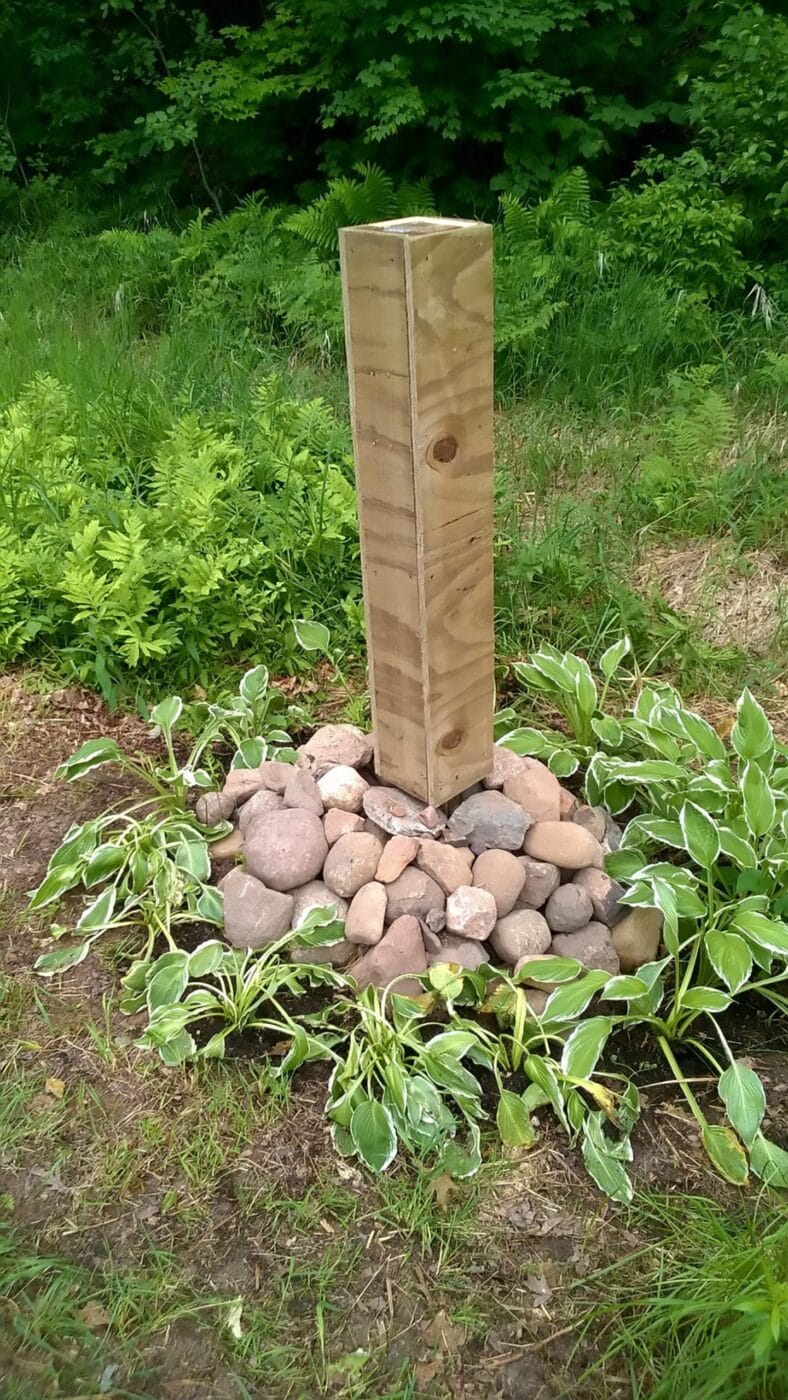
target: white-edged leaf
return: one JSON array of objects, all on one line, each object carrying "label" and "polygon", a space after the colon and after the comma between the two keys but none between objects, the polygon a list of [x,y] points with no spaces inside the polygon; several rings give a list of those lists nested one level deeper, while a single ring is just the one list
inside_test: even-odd
[{"label": "white-edged leaf", "polygon": [[122,758],[122,751],[116,741],[108,738],[87,740],[78,750],[56,768],[54,777],[72,781],[107,763],[117,761]]},{"label": "white-edged leaf", "polygon": [[218,968],[222,960],[225,950],[225,945],[215,938],[202,943],[188,956],[188,977],[200,978],[210,974]]},{"label": "white-edged leaf", "polygon": [[740,782],[745,818],[749,830],[753,837],[757,838],[766,834],[774,826],[776,812],[775,799],[766,776],[756,761],[750,761],[745,766]]},{"label": "white-edged leaf", "polygon": [[604,1000],[632,1000],[648,994],[649,986],[640,978],[633,975],[622,975],[613,977],[605,984],[602,994]]},{"label": "white-edged leaf", "polygon": [[727,986],[734,996],[747,981],[752,971],[753,960],[751,953],[744,939],[730,929],[724,931],[716,928],[710,930],[705,937],[705,947],[710,961],[716,973]]},{"label": "white-edged leaf", "polygon": [[305,619],[294,619],[293,624],[296,639],[300,647],[306,651],[319,651],[327,655],[330,640],[330,631],[323,623]]},{"label": "white-edged leaf", "polygon": [[584,1012],[595,995],[608,980],[608,974],[597,969],[586,972],[579,980],[559,987],[550,994],[541,1018],[543,1021],[573,1019]]},{"label": "white-edged leaf", "polygon": [[350,1135],[359,1157],[374,1173],[381,1173],[391,1164],[397,1152],[397,1134],[390,1112],[383,1104],[367,1098],[354,1109],[350,1122]]},{"label": "white-edged leaf", "polygon": [[750,1153],[750,1163],[752,1171],[768,1185],[776,1189],[788,1189],[788,1152],[758,1133],[752,1145]]},{"label": "white-edged leaf", "polygon": [[604,678],[609,681],[618,669],[623,659],[631,650],[631,643],[628,636],[624,636],[607,648],[600,658],[599,665]]},{"label": "white-edged leaf", "polygon": [[561,1067],[565,1073],[575,1078],[586,1079],[592,1074],[608,1038],[613,1024],[611,1016],[597,1016],[585,1020],[574,1029],[566,1041],[562,1052]]},{"label": "white-edged leaf", "polygon": [[633,1185],[621,1161],[601,1151],[588,1135],[584,1135],[582,1145],[582,1154],[587,1170],[597,1185],[607,1196],[627,1205],[633,1199]]},{"label": "white-edged leaf", "polygon": [[499,1134],[504,1145],[511,1147],[522,1146],[531,1146],[536,1140],[536,1134],[531,1122],[529,1113],[521,1096],[509,1090],[501,1089],[496,1118],[496,1122]]},{"label": "white-edged leaf", "polygon": [[735,1185],[746,1185],[748,1178],[747,1156],[737,1137],[730,1128],[719,1125],[711,1125],[706,1123],[702,1131],[702,1141],[707,1154],[715,1167],[724,1178]]},{"label": "white-edged leaf", "polygon": [[755,699],[746,687],[737,703],[737,717],[731,733],[731,743],[734,750],[745,762],[756,760],[772,754],[774,750],[774,737],[771,725],[762,707]]},{"label": "white-edged leaf", "polygon": [[158,727],[166,734],[173,729],[180,718],[183,711],[183,702],[180,696],[172,696],[163,700],[153,707],[150,713],[149,720],[150,724]]},{"label": "white-edged leaf", "polygon": [[34,965],[34,971],[40,976],[49,977],[65,971],[81,963],[87,955],[91,946],[91,940],[87,940],[82,943],[59,949],[39,956]]},{"label": "white-edged leaf", "polygon": [[716,861],[719,854],[720,846],[716,825],[705,811],[694,803],[688,801],[682,806],[679,816],[679,821],[684,838],[686,849],[692,859],[703,869],[709,869]]},{"label": "white-edged leaf", "polygon": [[267,667],[261,664],[246,671],[241,680],[239,687],[239,693],[251,706],[267,692],[269,682],[269,672]]},{"label": "white-edged leaf", "polygon": [[103,929],[110,923],[115,907],[117,895],[116,886],[109,886],[83,911],[77,923],[77,928],[83,931],[95,931]]},{"label": "white-edged leaf", "polygon": [[732,922],[733,927],[747,938],[769,951],[788,958],[788,925],[779,920],[771,919],[753,908],[739,908]]},{"label": "white-edged leaf", "polygon": [[718,1084],[718,1091],[732,1126],[747,1147],[751,1147],[760,1128],[766,1109],[766,1096],[761,1081],[756,1073],[740,1061],[733,1061],[720,1077]]},{"label": "white-edged leaf", "polygon": [[727,827],[721,825],[718,829],[718,834],[721,851],[743,869],[752,869],[756,867],[758,860],[757,855],[752,845],[742,837]]},{"label": "white-edged leaf", "polygon": [[725,1011],[731,1003],[731,996],[717,988],[706,986],[696,986],[688,989],[681,997],[681,1010],[687,1009],[715,1013]]}]

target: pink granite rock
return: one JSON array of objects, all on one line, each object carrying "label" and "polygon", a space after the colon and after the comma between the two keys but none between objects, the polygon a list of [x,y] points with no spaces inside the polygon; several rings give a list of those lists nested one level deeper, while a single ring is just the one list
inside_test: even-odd
[{"label": "pink granite rock", "polygon": [[557,866],[549,862],[539,861],[527,856],[519,856],[518,861],[525,873],[525,882],[516,902],[516,908],[541,908],[560,883],[560,872]]},{"label": "pink granite rock", "polygon": [[324,806],[327,810],[336,808],[353,813],[360,813],[362,809],[363,797],[369,785],[356,769],[348,765],[337,765],[318,778],[318,787]]},{"label": "pink granite rock", "polygon": [[329,851],[320,818],[312,812],[296,809],[285,809],[261,815],[252,825],[245,842],[244,855],[250,873],[273,890],[288,891],[305,884],[319,875]]},{"label": "pink granite rock", "polygon": [[395,836],[428,837],[435,835],[435,829],[424,820],[422,804],[412,797],[396,788],[385,786],[370,786],[364,795],[363,806],[366,816],[389,835]]},{"label": "pink granite rock", "polygon": [[560,820],[571,820],[578,808],[578,800],[576,796],[566,788],[562,786],[560,790]]},{"label": "pink granite rock", "polygon": [[329,888],[344,898],[352,898],[362,887],[374,879],[383,848],[379,839],[365,831],[343,835],[329,850],[323,870],[323,877]]},{"label": "pink granite rock", "polygon": [[415,978],[407,978],[404,974],[416,974],[425,972],[428,964],[418,920],[412,916],[406,915],[397,919],[388,929],[378,944],[367,952],[353,970],[353,975],[360,990],[370,985],[382,988],[388,986],[398,978],[393,989],[397,994],[415,997],[423,991],[421,985]]},{"label": "pink granite rock", "polygon": [[276,760],[265,760],[259,766],[264,788],[271,791],[282,795],[294,770],[292,764]]},{"label": "pink granite rock", "polygon": [[469,883],[469,867],[467,856],[457,848],[435,841],[424,841],[420,843],[416,860],[418,867],[433,878],[447,896],[461,885]]},{"label": "pink granite rock", "polygon": [[353,944],[371,946],[379,943],[384,933],[387,904],[387,893],[385,885],[373,880],[361,887],[354,896],[349,909],[345,923],[345,936]]},{"label": "pink granite rock", "polygon": [[364,829],[364,819],[359,815],[347,812],[340,809],[330,809],[326,812],[323,822],[325,836],[330,847],[342,836],[351,833],[358,832]]},{"label": "pink granite rock", "polygon": [[418,919],[425,918],[433,911],[445,909],[445,896],[439,885],[425,872],[411,865],[405,868],[397,879],[387,885],[387,922],[392,922],[404,915],[411,915]]},{"label": "pink granite rock", "polygon": [[312,812],[320,818],[324,813],[324,804],[316,780],[308,771],[297,768],[292,768],[291,775],[285,788],[283,798],[285,807],[301,809]]},{"label": "pink granite rock", "polygon": [[525,881],[525,871],[517,857],[511,852],[496,850],[488,850],[477,857],[473,867],[473,885],[487,890],[493,894],[496,904],[498,917],[502,917],[511,912],[523,888]]},{"label": "pink granite rock", "polygon": [[264,780],[259,768],[243,769],[230,769],[226,777],[222,791],[223,795],[230,799],[239,807],[248,800],[259,790],[265,786]]},{"label": "pink granite rock", "polygon": [[523,759],[511,750],[496,743],[493,747],[493,764],[491,773],[483,781],[484,789],[502,790],[506,780],[515,775],[521,770]]},{"label": "pink granite rock", "polygon": [[521,806],[531,823],[560,820],[561,789],[558,780],[545,764],[533,757],[523,757],[521,761],[522,769],[505,781],[503,788],[504,795]]},{"label": "pink granite rock", "polygon": [[576,958],[585,968],[600,969],[616,976],[620,970],[620,963],[611,936],[610,930],[602,923],[593,921],[575,933],[554,935],[550,950],[558,956]]},{"label": "pink granite rock", "polygon": [[257,948],[276,941],[290,929],[293,903],[293,896],[267,888],[260,881],[241,869],[237,868],[229,872],[219,884],[224,903],[225,937],[236,948]]},{"label": "pink granite rock", "polygon": [[416,838],[407,836],[393,836],[385,844],[375,879],[385,884],[390,884],[399,877],[407,866],[413,862],[418,854],[419,844]]},{"label": "pink granite rock", "polygon": [[495,925],[497,914],[495,898],[488,890],[466,884],[457,888],[448,898],[446,909],[446,925],[448,933],[460,938],[477,941],[486,939],[491,933]]},{"label": "pink granite rock", "polygon": [[282,796],[269,789],[261,788],[244,803],[239,813],[239,824],[241,831],[245,834],[254,822],[261,816],[273,811],[281,810],[284,804]]},{"label": "pink granite rock", "polygon": [[358,769],[371,764],[373,753],[372,739],[357,727],[349,724],[321,726],[298,751],[298,766],[310,770],[315,778],[319,778],[332,768],[342,764]]},{"label": "pink granite rock", "polygon": [[603,867],[603,853],[600,843],[587,831],[573,821],[552,820],[535,823],[527,832],[524,844],[524,853],[537,860],[551,862],[562,870],[575,871],[591,866]]},{"label": "pink granite rock", "polygon": [[515,910],[503,918],[498,920],[490,937],[491,946],[502,962],[511,967],[527,955],[546,952],[551,942],[551,933],[544,917],[533,909]]}]

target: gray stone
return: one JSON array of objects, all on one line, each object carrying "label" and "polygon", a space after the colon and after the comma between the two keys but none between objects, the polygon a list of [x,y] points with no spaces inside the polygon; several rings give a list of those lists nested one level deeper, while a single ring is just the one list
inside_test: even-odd
[{"label": "gray stone", "polygon": [[324,810],[324,804],[315,778],[306,770],[293,768],[284,792],[284,804],[285,808],[301,809],[312,812],[318,817],[322,817]]},{"label": "gray stone", "polygon": [[292,764],[276,760],[265,760],[258,766],[264,788],[280,795],[283,794],[294,769]]},{"label": "gray stone", "polygon": [[418,919],[426,918],[432,911],[445,909],[445,896],[439,885],[425,872],[411,865],[406,867],[398,878],[387,885],[387,922],[391,923],[404,915],[410,915]]},{"label": "gray stone", "polygon": [[603,846],[606,852],[617,851],[620,847],[623,836],[623,829],[613,818],[610,814],[606,814],[606,826]]},{"label": "gray stone", "polygon": [[521,761],[521,768],[516,774],[505,781],[503,789],[504,795],[521,806],[529,819],[529,823],[560,820],[561,790],[558,780],[545,764],[533,757],[524,757]]},{"label": "gray stone", "polygon": [[429,953],[439,952],[442,946],[442,940],[438,933],[431,930],[425,920],[419,920],[425,949],[429,957]]},{"label": "gray stone", "polygon": [[245,834],[257,818],[270,812],[281,810],[284,804],[282,796],[269,789],[261,788],[244,803],[239,813],[239,824],[241,831]]},{"label": "gray stone", "polygon": [[551,930],[560,933],[574,933],[588,924],[592,917],[593,907],[590,894],[576,883],[568,883],[560,886],[550,897],[545,905],[544,916]]},{"label": "gray stone", "polygon": [[488,890],[468,885],[464,885],[455,890],[448,898],[446,909],[446,926],[449,933],[466,940],[485,940],[491,933],[497,920],[497,910],[494,895]]},{"label": "gray stone", "polygon": [[573,821],[563,822],[558,820],[539,822],[530,827],[525,837],[524,853],[536,859],[550,862],[563,870],[578,870],[591,866],[603,867],[603,852],[599,842],[588,832]]},{"label": "gray stone", "polygon": [[593,918],[611,927],[619,922],[627,912],[626,906],[622,906],[619,901],[624,892],[623,887],[603,871],[592,866],[577,873],[574,877],[574,883],[584,889],[589,895],[592,902]]},{"label": "gray stone", "polygon": [[484,963],[489,961],[489,952],[485,944],[478,940],[469,940],[447,935],[443,938],[441,948],[436,951],[429,951],[427,959],[429,967],[445,963],[455,963],[468,970],[475,971]]},{"label": "gray stone", "polygon": [[298,929],[314,909],[330,908],[334,910],[336,919],[340,921],[345,919],[348,909],[346,901],[332,892],[322,880],[316,879],[293,891],[293,910],[291,928]]},{"label": "gray stone", "polygon": [[399,979],[393,989],[398,994],[416,997],[423,991],[420,982],[404,975],[423,973],[427,967],[426,954],[418,920],[412,916],[406,915],[397,919],[388,929],[379,943],[365,954],[353,970],[353,975],[360,990],[370,985],[382,988],[390,985],[395,979]]},{"label": "gray stone", "polygon": [[505,780],[516,775],[522,768],[522,758],[511,750],[499,744],[494,744],[493,749],[493,764],[491,773],[483,780],[484,788],[490,790],[502,790]]},{"label": "gray stone", "polygon": [[494,789],[474,795],[460,803],[449,818],[449,832],[454,839],[467,842],[475,853],[492,848],[514,851],[521,850],[528,822],[528,818],[520,805]]},{"label": "gray stone", "polygon": [[383,936],[387,909],[387,891],[384,885],[375,880],[362,886],[353,897],[347,916],[345,928],[346,937],[352,943],[357,945],[372,946],[378,943]]},{"label": "gray stone", "polygon": [[324,725],[298,750],[298,766],[310,770],[315,778],[320,778],[333,767],[347,765],[356,769],[365,767],[371,763],[373,755],[373,746],[371,737],[364,734],[358,727],[348,724]]},{"label": "gray stone", "polygon": [[607,813],[601,808],[588,805],[583,805],[578,807],[572,819],[578,825],[590,832],[600,844],[605,837]]},{"label": "gray stone", "polygon": [[663,922],[663,917],[659,909],[633,908],[616,925],[612,931],[612,942],[620,963],[622,972],[629,973],[634,972],[645,963],[653,961],[657,958]]},{"label": "gray stone", "polygon": [[571,820],[578,808],[578,800],[574,794],[569,790],[562,786],[560,789],[560,820]]},{"label": "gray stone", "polygon": [[269,889],[257,879],[239,868],[229,872],[219,884],[224,902],[225,937],[236,948],[257,948],[274,942],[285,934],[291,926],[293,899],[291,895]]},{"label": "gray stone", "polygon": [[274,890],[288,891],[305,884],[319,875],[329,851],[320,818],[314,813],[298,809],[284,809],[262,815],[252,824],[245,842],[244,855],[250,873]]},{"label": "gray stone", "polygon": [[497,850],[488,850],[477,857],[473,867],[473,886],[488,890],[494,896],[498,917],[502,917],[512,911],[525,883],[525,871],[517,857],[512,852]]},{"label": "gray stone", "polygon": [[338,765],[324,774],[318,781],[318,787],[324,806],[327,810],[334,808],[353,813],[361,813],[364,794],[370,784],[350,765]]},{"label": "gray stone", "polygon": [[552,952],[557,956],[574,958],[587,968],[604,970],[612,975],[618,974],[620,970],[619,960],[612,941],[610,930],[600,922],[592,921],[583,928],[572,934],[554,934],[551,946]]},{"label": "gray stone", "polygon": [[426,823],[422,814],[422,804],[407,794],[393,787],[381,786],[371,786],[365,793],[363,799],[363,808],[367,817],[391,836],[426,837],[434,836],[435,829]]},{"label": "gray stone", "polygon": [[211,828],[231,819],[235,810],[235,801],[229,794],[221,792],[206,792],[199,797],[195,805],[195,815],[197,819],[203,826]]},{"label": "gray stone", "polygon": [[512,967],[521,959],[527,955],[546,952],[550,945],[551,933],[544,917],[533,909],[514,910],[514,911],[497,922],[490,938],[490,942],[494,951],[505,964]]},{"label": "gray stone", "polygon": [[373,835],[363,831],[351,833],[341,837],[329,850],[323,870],[323,877],[329,888],[344,898],[350,899],[366,884],[374,880],[376,871],[383,849],[381,841]]},{"label": "gray stone", "polygon": [[557,866],[549,862],[536,860],[529,856],[519,856],[518,862],[525,872],[525,882],[516,902],[516,908],[541,908],[560,883],[560,872]]}]

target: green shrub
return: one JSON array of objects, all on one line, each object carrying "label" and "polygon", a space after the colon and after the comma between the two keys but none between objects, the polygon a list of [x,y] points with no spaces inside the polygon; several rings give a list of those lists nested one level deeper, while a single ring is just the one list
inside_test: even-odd
[{"label": "green shrub", "polygon": [[121,461],[103,449],[99,423],[90,459],[79,454],[73,397],[52,378],[37,377],[0,421],[0,530],[3,576],[0,655],[6,663],[30,647],[55,653],[68,672],[99,687],[112,700],[118,687],[165,674],[186,683],[205,677],[216,658],[267,655],[276,666],[288,667],[296,651],[291,619],[317,611],[342,625],[342,603],[358,594],[356,509],[347,439],[320,399],[300,403],[284,396],[277,380],[268,378],[256,390],[245,446],[228,432],[220,432],[190,414],[175,417],[147,463]]}]

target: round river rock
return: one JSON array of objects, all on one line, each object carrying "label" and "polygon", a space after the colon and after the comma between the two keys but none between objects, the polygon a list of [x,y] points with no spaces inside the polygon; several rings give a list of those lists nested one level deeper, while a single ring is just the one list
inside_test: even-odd
[{"label": "round river rock", "polygon": [[261,815],[253,824],[244,845],[244,855],[249,872],[272,890],[289,891],[319,876],[329,851],[321,820],[315,813],[298,809],[284,809]]},{"label": "round river rock", "polygon": [[324,882],[337,894],[350,900],[363,886],[373,880],[383,849],[382,842],[374,835],[362,831],[350,833],[339,838],[328,852],[323,871]]}]

